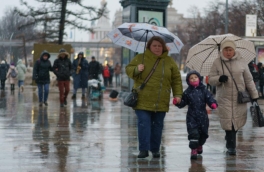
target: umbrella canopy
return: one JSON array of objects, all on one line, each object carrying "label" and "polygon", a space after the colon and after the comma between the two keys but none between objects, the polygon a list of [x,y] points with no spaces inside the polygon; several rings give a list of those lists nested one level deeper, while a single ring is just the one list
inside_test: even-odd
[{"label": "umbrella canopy", "polygon": [[151,38],[154,36],[158,36],[162,38],[166,43],[166,45],[169,51],[169,53],[180,53],[181,48],[183,47],[183,44],[179,38],[165,28],[164,27],[160,27],[148,24],[149,23],[124,23],[109,33],[108,32],[108,37],[116,44],[127,48],[131,50],[136,52],[143,53],[145,50],[146,42]]},{"label": "umbrella canopy", "polygon": [[205,39],[199,43],[195,45],[189,50],[186,62],[186,66],[190,68],[191,69],[198,71],[202,76],[207,76],[209,73],[212,65],[215,59],[219,57],[221,43],[226,39],[233,40],[236,44],[236,51],[240,52],[241,55],[245,60],[248,63],[253,60],[256,56],[255,48],[253,43],[249,41],[243,39],[239,37],[232,34],[225,34],[223,35],[216,35],[210,36]]}]

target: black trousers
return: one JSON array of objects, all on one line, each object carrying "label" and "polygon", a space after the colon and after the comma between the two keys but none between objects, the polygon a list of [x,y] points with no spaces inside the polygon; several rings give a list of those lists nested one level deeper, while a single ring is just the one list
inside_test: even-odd
[{"label": "black trousers", "polygon": [[5,81],[7,80],[1,80],[1,90],[4,90],[5,88]]},{"label": "black trousers", "polygon": [[236,135],[237,131],[235,131],[233,124],[232,126],[232,130],[225,130],[226,134],[225,138],[226,140],[226,146],[227,150],[229,148],[236,148]]},{"label": "black trousers", "polygon": [[263,91],[263,85],[259,85],[262,98],[263,96],[264,98]]},{"label": "black trousers", "polygon": [[208,134],[202,132],[198,129],[192,129],[188,131],[189,148],[194,149],[198,148],[200,146],[204,145],[206,141],[207,137],[208,139]]}]

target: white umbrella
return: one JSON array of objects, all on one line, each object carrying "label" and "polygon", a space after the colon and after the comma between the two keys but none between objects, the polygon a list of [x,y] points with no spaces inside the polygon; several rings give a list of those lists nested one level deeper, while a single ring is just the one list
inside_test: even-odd
[{"label": "white umbrella", "polygon": [[158,36],[162,38],[166,43],[166,45],[169,51],[169,53],[180,53],[180,51],[183,46],[183,44],[179,38],[172,33],[167,30],[167,28],[155,26],[147,23],[124,23],[109,33],[108,32],[108,37],[116,44],[127,48],[131,50],[136,52],[143,53],[145,50],[146,43],[150,38],[154,36]]},{"label": "white umbrella", "polygon": [[245,40],[239,37],[232,34],[225,34],[223,35],[213,35],[208,37],[199,43],[195,45],[189,50],[186,62],[186,66],[193,70],[195,70],[199,72],[202,76],[207,76],[209,73],[212,65],[215,59],[219,57],[220,46],[222,41],[226,39],[233,40],[236,44],[236,51],[239,51],[241,55],[245,60],[248,63],[253,60],[256,56],[256,53],[254,45],[252,42]]}]

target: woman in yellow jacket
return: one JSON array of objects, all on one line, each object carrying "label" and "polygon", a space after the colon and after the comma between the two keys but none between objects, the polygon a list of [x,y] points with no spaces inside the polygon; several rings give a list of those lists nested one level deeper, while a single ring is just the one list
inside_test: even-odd
[{"label": "woman in yellow jacket", "polygon": [[[161,59],[157,66],[155,71],[143,89],[139,91],[137,106],[133,108],[138,118],[138,132],[139,148],[140,152],[137,158],[144,158],[149,156],[148,151],[150,150],[155,158],[160,157],[160,148],[163,125],[164,120],[166,113],[169,109],[169,105],[171,92],[172,89],[173,96],[179,101],[181,100],[182,92],[182,82],[180,73],[176,63],[169,55],[168,57],[168,51],[165,43],[163,39],[157,36],[154,36],[148,41],[146,50],[144,54],[139,54],[133,58],[133,59],[126,67],[126,72],[128,76],[134,80],[134,89],[138,88],[144,81],[150,72],[158,58]],[[142,63],[144,57],[144,65]]]}]

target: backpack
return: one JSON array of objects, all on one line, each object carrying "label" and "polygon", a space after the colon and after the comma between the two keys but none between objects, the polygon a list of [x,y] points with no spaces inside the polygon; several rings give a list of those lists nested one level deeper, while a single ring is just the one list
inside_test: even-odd
[{"label": "backpack", "polygon": [[17,74],[18,73],[14,70],[16,69],[11,69],[11,73],[10,74],[12,78],[16,78]]}]

